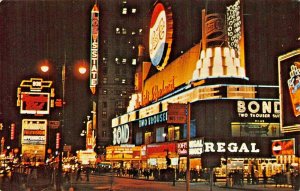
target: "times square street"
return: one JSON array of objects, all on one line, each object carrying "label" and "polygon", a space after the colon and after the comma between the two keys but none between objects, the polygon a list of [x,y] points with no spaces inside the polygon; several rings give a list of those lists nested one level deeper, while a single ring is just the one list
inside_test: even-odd
[{"label": "times square street", "polygon": [[[71,190],[80,191],[106,190],[125,191],[138,191],[142,190],[149,191],[163,191],[167,190],[180,191],[187,190],[186,180],[180,180],[175,182],[171,182],[155,181],[150,177],[149,181],[144,177],[134,178],[130,178],[127,176],[122,176],[120,177],[115,174],[107,173],[91,173],[89,177],[89,182],[86,178],[86,174],[81,174],[81,178],[76,181],[76,174],[72,172],[69,182],[64,182],[60,190],[67,191],[73,191]],[[206,181],[200,180],[197,182],[191,182],[189,189],[191,191],[238,191],[242,190],[251,191],[265,191],[272,190],[291,191],[295,191],[292,187],[287,185],[277,186],[272,182],[271,182],[266,185],[260,183],[256,185],[248,184],[245,182],[243,186],[226,186],[226,181],[220,181],[215,183],[215,185],[211,185]],[[11,182],[7,181],[2,182],[2,191],[8,190],[12,190],[16,191],[20,190],[33,191],[52,191],[56,190],[55,183],[51,183],[49,180],[42,176],[38,176],[36,180],[28,181],[24,184],[19,184],[18,182],[12,181]]]}]

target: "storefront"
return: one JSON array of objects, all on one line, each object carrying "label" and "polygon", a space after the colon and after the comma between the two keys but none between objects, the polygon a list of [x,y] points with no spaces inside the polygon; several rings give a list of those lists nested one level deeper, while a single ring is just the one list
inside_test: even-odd
[{"label": "storefront", "polygon": [[176,150],[176,143],[162,143],[160,144],[151,144],[147,145],[147,161],[148,167],[152,168],[165,169],[167,168],[167,159],[165,158],[169,158],[171,160],[171,164],[170,166],[174,168],[178,168],[178,156]]},{"label": "storefront", "polygon": [[112,164],[113,168],[122,168],[126,169],[135,168],[139,169],[140,168],[141,156],[141,146],[137,146],[128,144],[129,145],[111,146],[106,148],[106,161],[110,161]]}]

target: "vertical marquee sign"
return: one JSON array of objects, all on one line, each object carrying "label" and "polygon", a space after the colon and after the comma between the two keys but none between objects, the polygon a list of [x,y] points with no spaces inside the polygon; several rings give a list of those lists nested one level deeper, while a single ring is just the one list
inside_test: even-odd
[{"label": "vertical marquee sign", "polygon": [[91,37],[90,64],[90,87],[92,94],[95,94],[97,83],[98,85],[98,49],[99,43],[98,45],[99,37],[99,10],[96,4],[95,4],[91,12]]},{"label": "vertical marquee sign", "polygon": [[[41,78],[30,78],[30,80],[23,80],[17,90],[17,104],[20,108],[20,114],[26,115],[39,116],[50,115],[50,108],[54,106],[54,101],[55,93],[54,88],[51,88],[52,84],[52,81],[45,81]],[[47,140],[47,119],[22,119],[22,136],[21,140],[22,148],[22,154],[25,159],[35,160],[39,160],[43,161],[45,157],[45,153]],[[13,125],[11,129],[13,131]],[[12,140],[15,137],[11,137]]]},{"label": "vertical marquee sign", "polygon": [[292,51],[278,57],[278,63],[280,94],[280,110],[281,118],[280,116],[281,131],[282,133],[300,131],[300,49]]}]

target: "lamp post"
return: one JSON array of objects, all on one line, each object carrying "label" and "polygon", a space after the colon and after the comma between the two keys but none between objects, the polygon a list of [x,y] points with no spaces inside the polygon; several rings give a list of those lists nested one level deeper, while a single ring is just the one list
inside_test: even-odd
[{"label": "lamp post", "polygon": [[[63,64],[61,68],[61,76],[62,96],[62,104],[61,121],[61,125],[59,129],[60,138],[59,143],[58,153],[59,157],[58,166],[58,173],[56,183],[56,190],[61,190],[62,171],[63,155],[63,133],[65,114],[65,107],[64,102],[65,104],[65,100],[66,86],[65,88],[66,80],[66,56],[65,54],[65,59]],[[87,67],[85,62],[77,62],[77,68],[80,75],[84,75],[87,71]],[[50,68],[49,62],[43,62],[45,63],[41,65],[40,68],[42,72],[47,73],[49,72]]]}]

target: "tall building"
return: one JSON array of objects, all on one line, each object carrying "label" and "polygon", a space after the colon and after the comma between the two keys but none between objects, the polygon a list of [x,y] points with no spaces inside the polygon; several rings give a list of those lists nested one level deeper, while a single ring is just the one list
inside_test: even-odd
[{"label": "tall building", "polygon": [[102,1],[99,3],[100,17],[100,39],[99,80],[98,105],[98,120],[97,118],[98,128],[97,141],[98,145],[103,146],[110,145],[112,140],[111,119],[124,113],[125,112],[131,95],[134,91],[134,75],[138,59],[138,47],[143,45],[143,38],[145,38],[145,32],[148,23],[145,23],[145,14],[148,11],[144,1],[134,0],[118,0],[113,2],[113,7],[110,1]]}]

